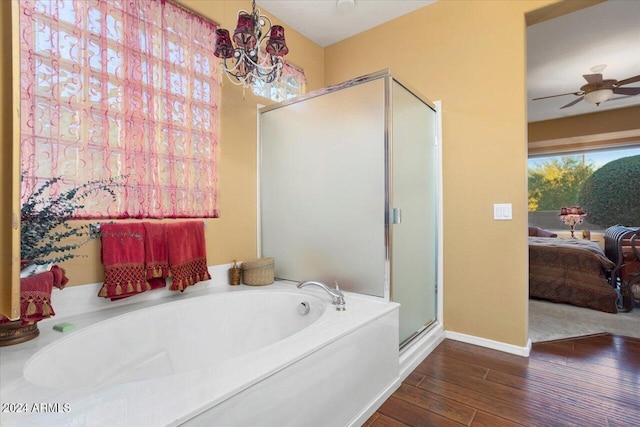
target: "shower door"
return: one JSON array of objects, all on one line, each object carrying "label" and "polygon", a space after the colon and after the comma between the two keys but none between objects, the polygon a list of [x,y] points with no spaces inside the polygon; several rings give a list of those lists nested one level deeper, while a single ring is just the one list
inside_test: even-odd
[{"label": "shower door", "polygon": [[385,196],[384,79],[378,79],[320,93],[301,101],[266,107],[261,110],[261,159],[260,182],[261,252],[263,256],[275,257],[275,277],[294,281],[319,280],[333,286],[336,281],[343,290],[383,297],[385,293]]},{"label": "shower door", "polygon": [[400,343],[405,344],[436,319],[437,237],[436,214],[437,210],[436,114],[434,108],[385,71],[362,77],[260,110],[260,255],[275,258],[275,277],[294,281],[319,280],[331,285],[336,280],[344,290],[385,298],[400,303]]},{"label": "shower door", "polygon": [[391,109],[392,118],[391,183],[390,217],[391,227],[391,300],[400,303],[400,344],[405,344],[436,320],[437,246],[437,211],[436,112],[394,79],[392,88]]}]

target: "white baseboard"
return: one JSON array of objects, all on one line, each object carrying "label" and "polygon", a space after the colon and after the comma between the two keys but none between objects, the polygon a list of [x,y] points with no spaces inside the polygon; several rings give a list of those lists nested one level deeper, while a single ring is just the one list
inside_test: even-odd
[{"label": "white baseboard", "polygon": [[403,381],[445,338],[445,332],[443,326],[440,324],[436,324],[413,342],[402,350],[400,353],[399,361],[400,369],[400,380]]},{"label": "white baseboard", "polygon": [[480,346],[517,355],[525,357],[529,356],[532,344],[530,339],[528,340],[526,348],[484,338],[473,336],[451,331],[445,331],[445,338]]}]

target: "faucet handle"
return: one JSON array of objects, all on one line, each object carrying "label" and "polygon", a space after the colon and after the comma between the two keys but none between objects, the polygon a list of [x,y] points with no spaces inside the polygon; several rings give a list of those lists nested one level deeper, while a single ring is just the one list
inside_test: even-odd
[{"label": "faucet handle", "polygon": [[340,289],[338,284],[337,281],[334,281],[335,287],[335,292],[336,296],[333,299],[333,304],[336,305],[336,310],[339,311],[345,311],[345,303],[344,296]]},{"label": "faucet handle", "polygon": [[335,287],[336,292],[339,294],[341,294],[341,292],[337,281],[334,281]]}]

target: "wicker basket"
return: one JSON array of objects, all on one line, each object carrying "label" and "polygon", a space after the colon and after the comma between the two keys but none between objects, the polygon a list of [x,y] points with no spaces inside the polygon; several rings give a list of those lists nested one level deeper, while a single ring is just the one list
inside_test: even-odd
[{"label": "wicker basket", "polygon": [[260,286],[268,285],[274,282],[274,258],[269,257],[248,261],[242,262],[243,282],[245,285]]}]

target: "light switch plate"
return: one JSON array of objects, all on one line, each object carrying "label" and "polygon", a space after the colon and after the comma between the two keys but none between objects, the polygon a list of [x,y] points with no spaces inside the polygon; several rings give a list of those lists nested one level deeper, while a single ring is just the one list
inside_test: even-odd
[{"label": "light switch plate", "polygon": [[506,204],[494,204],[494,220],[512,220],[512,204],[508,203]]}]

